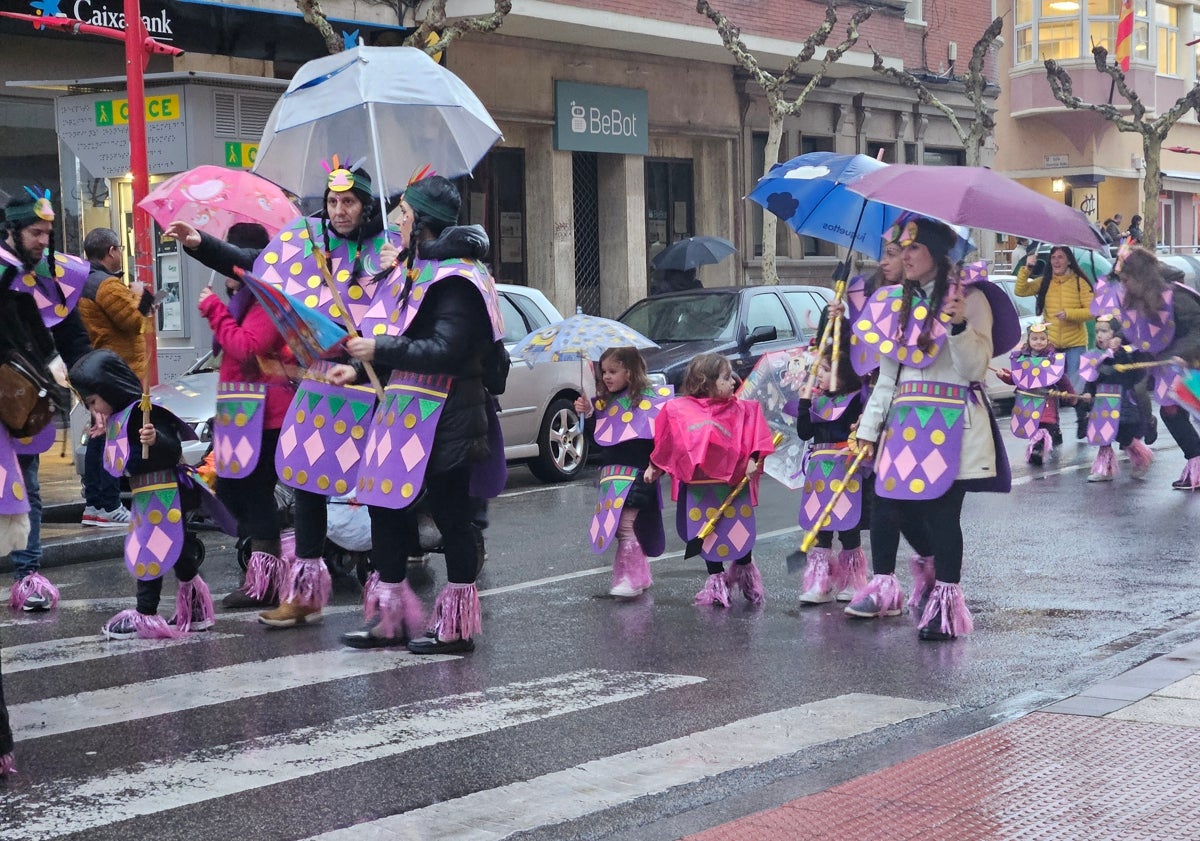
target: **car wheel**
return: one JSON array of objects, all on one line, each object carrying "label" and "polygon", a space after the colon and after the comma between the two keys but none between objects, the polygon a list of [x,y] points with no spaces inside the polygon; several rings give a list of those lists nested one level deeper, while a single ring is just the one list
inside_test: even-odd
[{"label": "car wheel", "polygon": [[578,427],[579,417],[574,408],[573,401],[565,398],[560,398],[551,402],[543,419],[538,438],[539,455],[529,463],[530,470],[536,478],[544,482],[560,482],[569,480],[578,474],[586,462],[588,443],[585,431]]}]

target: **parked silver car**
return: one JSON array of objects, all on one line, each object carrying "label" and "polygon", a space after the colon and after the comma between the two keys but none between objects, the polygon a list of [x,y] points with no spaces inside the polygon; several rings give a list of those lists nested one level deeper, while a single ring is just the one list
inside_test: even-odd
[{"label": "parked silver car", "polygon": [[[498,398],[501,407],[500,418],[507,461],[526,463],[537,478],[548,483],[572,479],[586,463],[589,442],[572,405],[581,392],[594,396],[594,380],[590,367],[576,362],[540,363],[532,367],[514,361],[508,378],[505,393]],[[152,399],[195,427],[199,440],[184,443],[184,457],[190,464],[200,464],[211,446],[211,424],[215,410],[217,367],[210,353],[203,355],[184,375],[152,388]],[[529,333],[562,319],[561,315],[541,291],[526,287],[497,283],[506,330],[505,343],[510,349]],[[72,413],[72,431],[79,444],[75,452],[76,469],[82,476],[84,453],[82,430],[87,416],[80,405]]]}]

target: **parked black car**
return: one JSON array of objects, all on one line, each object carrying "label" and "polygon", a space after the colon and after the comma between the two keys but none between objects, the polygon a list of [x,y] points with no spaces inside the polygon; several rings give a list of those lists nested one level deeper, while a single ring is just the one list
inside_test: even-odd
[{"label": "parked black car", "polygon": [[808,343],[815,333],[821,310],[832,297],[832,290],[823,287],[799,285],[706,288],[654,296],[635,303],[617,319],[659,344],[661,348],[642,351],[652,378],[655,383],[669,383],[679,390],[687,364],[698,354],[708,352],[720,353],[730,360],[735,375],[744,378],[763,354]]}]

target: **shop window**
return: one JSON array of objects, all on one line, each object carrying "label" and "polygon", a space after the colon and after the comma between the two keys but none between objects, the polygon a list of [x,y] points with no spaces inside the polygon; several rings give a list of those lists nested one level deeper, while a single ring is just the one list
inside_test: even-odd
[{"label": "shop window", "polygon": [[[753,132],[751,136],[751,154],[749,182],[755,183],[766,173],[766,154],[767,132]],[[748,202],[752,207],[750,228],[755,257],[762,257],[763,227],[765,210],[753,202]],[[781,141],[776,161],[785,160],[786,136]],[[777,229],[777,252],[782,252],[785,247],[785,240],[780,237]],[[778,227],[786,229],[786,224]]]},{"label": "shop window", "polygon": [[492,149],[476,168],[471,178],[459,179],[458,186],[463,198],[463,222],[482,225],[489,236],[491,252],[488,259],[494,276],[498,282],[526,285],[528,281],[526,257],[525,170],[524,150],[510,148]]},{"label": "shop window", "polygon": [[695,235],[694,216],[693,162],[689,160],[659,159],[647,159],[645,166],[645,183],[646,197],[648,261],[670,244]]},{"label": "shop window", "polygon": [[[1115,50],[1115,36],[1121,0],[1017,0],[1014,4],[1014,55],[1016,64],[1040,62],[1045,59],[1066,60],[1090,57],[1093,46],[1103,46],[1112,54]],[[1137,61],[1150,61],[1150,0],[1134,0],[1134,26],[1130,56]],[[1163,31],[1155,33],[1157,40],[1162,41],[1157,48],[1164,62],[1169,55],[1171,64],[1177,63],[1178,43],[1178,11],[1164,3],[1158,3],[1170,12],[1156,13],[1156,23]]]},{"label": "shop window", "polygon": [[1168,75],[1178,75],[1178,41],[1179,25],[1178,8],[1162,3],[1155,3],[1155,14],[1157,50],[1157,63],[1158,73]]},{"label": "shop window", "polygon": [[928,166],[961,166],[965,164],[965,152],[960,149],[942,149],[926,147],[924,151],[922,163]]},{"label": "shop window", "polygon": [[[0,125],[5,126],[7,142],[0,145],[0,189],[10,197],[25,196],[24,186],[47,188],[51,190],[55,205],[62,210],[55,222],[56,247],[65,251],[78,251],[78,201],[63,203],[61,194],[54,104],[52,100],[0,97]],[[65,229],[73,234],[69,240],[64,237],[64,224],[67,216],[74,216],[73,224]]]}]

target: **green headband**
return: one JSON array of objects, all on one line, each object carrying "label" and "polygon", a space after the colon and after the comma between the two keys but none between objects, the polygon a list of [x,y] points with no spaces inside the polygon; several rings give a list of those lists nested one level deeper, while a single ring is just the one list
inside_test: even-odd
[{"label": "green headband", "polygon": [[424,193],[420,186],[420,181],[408,187],[403,194],[402,198],[417,212],[421,213],[435,220],[448,224],[452,224],[458,221],[458,209],[444,203],[435,201]]}]

